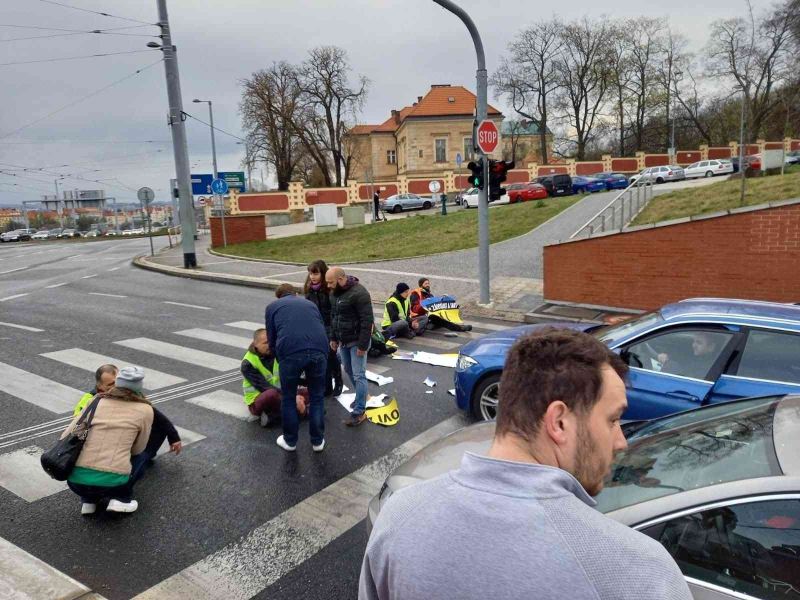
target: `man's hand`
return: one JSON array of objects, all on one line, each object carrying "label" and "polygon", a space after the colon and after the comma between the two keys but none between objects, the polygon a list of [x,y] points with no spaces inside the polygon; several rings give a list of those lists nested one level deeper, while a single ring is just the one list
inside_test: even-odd
[{"label": "man's hand", "polygon": [[339,344],[338,342],[334,341],[330,341],[330,347],[334,352],[338,350]]},{"label": "man's hand", "polygon": [[362,357],[368,352],[365,350],[357,349],[357,355],[358,357]]},{"label": "man's hand", "polygon": [[419,325],[420,325],[419,321],[415,320],[413,320],[412,319],[411,324],[412,329],[417,330],[419,329]]},{"label": "man's hand", "polygon": [[300,415],[305,415],[306,409],[304,397],[300,394],[296,394],[296,406],[297,410]]},{"label": "man's hand", "polygon": [[182,449],[182,443],[180,440],[172,444],[170,444],[170,452],[174,452],[176,455],[180,454],[180,453]]}]

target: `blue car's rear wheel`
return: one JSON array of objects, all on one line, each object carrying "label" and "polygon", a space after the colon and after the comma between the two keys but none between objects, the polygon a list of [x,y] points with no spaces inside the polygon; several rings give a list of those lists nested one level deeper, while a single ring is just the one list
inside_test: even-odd
[{"label": "blue car's rear wheel", "polygon": [[489,375],[478,382],[473,391],[470,407],[473,417],[478,420],[485,421],[496,419],[499,394],[501,373],[495,373]]}]

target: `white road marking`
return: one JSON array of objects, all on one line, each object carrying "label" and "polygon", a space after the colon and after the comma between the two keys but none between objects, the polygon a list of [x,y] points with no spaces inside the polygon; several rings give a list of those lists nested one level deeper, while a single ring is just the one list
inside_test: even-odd
[{"label": "white road marking", "polygon": [[[204,435],[176,426],[176,428],[181,440],[183,448],[189,445],[207,438]],[[168,440],[165,440],[164,442],[157,452],[157,457],[159,457],[169,453],[170,448]]]},{"label": "white road marking", "polygon": [[[438,424],[401,445],[388,454],[357,470],[293,506],[234,542],[136,596],[133,600],[210,600],[218,598],[233,600],[251,598],[277,581],[364,519],[368,502],[379,490],[386,476],[399,465],[426,445],[464,426],[466,421],[460,414]],[[260,565],[258,569],[241,569],[243,562]]]},{"label": "white road marking", "polygon": [[18,268],[12,269],[0,272],[0,275],[16,272],[21,271],[29,267],[20,267]]},{"label": "white road marking", "polygon": [[173,305],[204,310],[212,310],[211,307],[202,306],[170,301],[165,301],[162,303]]},{"label": "white road marking", "polygon": [[107,272],[111,272],[119,270],[122,267],[115,267],[107,270],[109,271]]},{"label": "white road marking", "polygon": [[23,370],[4,363],[0,363],[0,381],[2,385],[0,389],[0,394],[5,393],[49,411],[57,414],[71,412],[74,406],[82,396],[83,392],[52,380]]},{"label": "white road marking", "polygon": [[451,338],[445,338],[435,339],[418,336],[412,339],[396,338],[393,340],[401,350],[407,349],[406,345],[409,344],[432,348],[444,351],[450,351],[459,348],[462,344],[458,343],[454,343],[447,341],[443,341]]},{"label": "white road marking", "polygon": [[[362,268],[354,266],[347,266],[346,271],[358,271],[397,275],[419,278],[424,276],[427,278],[428,274],[422,273],[417,273],[400,271],[383,269],[367,268]],[[479,283],[479,279],[464,278],[436,275],[430,275],[430,279],[454,281],[469,283]]]},{"label": "white road marking", "polygon": [[105,293],[89,292],[88,295],[92,295],[109,297],[120,298],[126,298],[129,296],[123,295]]},{"label": "white road marking", "polygon": [[35,332],[42,332],[45,330],[41,329],[12,323],[0,322],[0,326],[4,326],[19,329],[26,331]]},{"label": "white road marking", "polygon": [[224,325],[231,327],[253,331],[257,330],[265,327],[264,323],[253,322],[247,321],[236,321],[238,322],[227,323]]},{"label": "white road marking", "polygon": [[385,373],[391,369],[391,367],[386,365],[379,364],[375,364],[371,362],[368,362],[368,370],[380,375]]},{"label": "white road marking", "polygon": [[21,293],[23,294],[18,294],[3,298],[0,298],[0,302],[4,302],[23,297],[24,297],[30,294],[27,293]]},{"label": "white road marking", "polygon": [[187,399],[186,402],[242,420],[247,421],[255,421],[258,417],[251,415],[247,407],[244,403],[243,394],[239,394],[225,390],[216,390],[209,393],[193,398]]},{"label": "white road marking", "polygon": [[92,274],[90,275],[89,275],[81,277],[81,279],[87,279],[97,277],[97,274]]},{"label": "white road marking", "polygon": [[113,364],[119,367],[128,366],[138,366],[145,371],[144,388],[150,390],[156,390],[186,382],[186,379],[175,376],[122,359],[99,354],[79,348],[72,348],[53,352],[42,353],[41,356],[75,367],[88,371],[93,372],[102,364]]},{"label": "white road marking", "polygon": [[296,271],[275,274],[273,275],[268,275],[267,278],[272,279],[287,277],[293,275],[303,274],[307,274],[307,269]]},{"label": "white road marking", "polygon": [[147,338],[134,338],[113,343],[144,352],[155,354],[164,358],[185,362],[200,367],[208,368],[219,371],[228,371],[240,369],[241,361],[223,356],[186,347]]},{"label": "white road marking", "polygon": [[68,259],[72,259],[74,258],[83,256],[83,254],[75,254],[77,255],[73,255],[65,258],[68,260]]},{"label": "white road marking", "polygon": [[56,284],[46,286],[47,289],[51,289],[56,288],[67,285],[68,283],[69,282],[65,282]]},{"label": "white road marking", "polygon": [[53,479],[42,470],[40,460],[43,450],[36,446],[30,446],[0,456],[0,486],[28,502],[33,502],[67,489],[66,482],[60,482]]},{"label": "white road marking", "polygon": [[174,332],[175,334],[195,339],[217,343],[226,345],[242,349],[242,353],[246,351],[252,341],[252,337],[237,336],[231,334],[221,333],[210,330],[197,328]]}]

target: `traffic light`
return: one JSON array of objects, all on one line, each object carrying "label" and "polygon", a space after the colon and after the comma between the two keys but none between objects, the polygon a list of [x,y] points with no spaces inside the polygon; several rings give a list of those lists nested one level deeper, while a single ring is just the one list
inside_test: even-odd
[{"label": "traffic light", "polygon": [[514,168],[515,164],[514,161],[498,161],[490,160],[489,165],[489,201],[496,200],[506,193],[505,188],[501,187],[501,183],[505,181],[507,177],[507,171]]},{"label": "traffic light", "polygon": [[483,157],[477,161],[471,161],[467,165],[471,172],[469,179],[470,186],[483,190],[484,188],[484,168]]}]

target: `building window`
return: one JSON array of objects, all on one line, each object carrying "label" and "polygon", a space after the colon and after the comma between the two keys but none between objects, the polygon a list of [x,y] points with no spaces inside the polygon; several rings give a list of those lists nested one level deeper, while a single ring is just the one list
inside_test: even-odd
[{"label": "building window", "polygon": [[447,162],[447,147],[446,149],[447,139],[435,139],[435,163],[443,163]]},{"label": "building window", "polygon": [[392,165],[396,164],[397,160],[396,150],[387,150],[387,164]]},{"label": "building window", "polygon": [[421,149],[419,149],[419,158],[423,158],[423,150]]},{"label": "building window", "polygon": [[464,137],[464,142],[463,153],[464,161],[470,161],[474,159],[474,150],[473,146],[472,137]]}]

